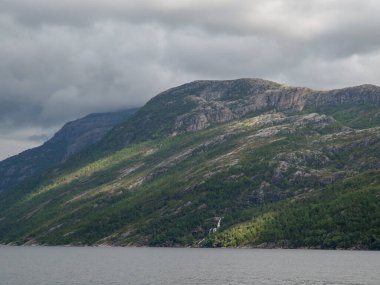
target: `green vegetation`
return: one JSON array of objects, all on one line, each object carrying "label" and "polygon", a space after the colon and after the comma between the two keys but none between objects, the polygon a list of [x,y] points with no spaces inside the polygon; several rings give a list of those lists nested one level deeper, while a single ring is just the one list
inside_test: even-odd
[{"label": "green vegetation", "polygon": [[378,105],[374,104],[369,105],[366,104],[362,105],[351,105],[335,106],[333,107],[329,106],[325,106],[314,109],[315,112],[322,113],[333,117],[339,122],[349,127],[357,129],[361,129],[366,128],[375,127],[380,125],[380,120],[379,109]]},{"label": "green vegetation", "polygon": [[208,245],[228,247],[245,246],[274,246],[295,248],[300,247],[323,248],[343,248],[380,249],[380,170],[359,175],[336,183],[308,196],[297,199],[291,199],[260,209],[252,222],[248,222],[231,228],[210,237],[207,243]]}]

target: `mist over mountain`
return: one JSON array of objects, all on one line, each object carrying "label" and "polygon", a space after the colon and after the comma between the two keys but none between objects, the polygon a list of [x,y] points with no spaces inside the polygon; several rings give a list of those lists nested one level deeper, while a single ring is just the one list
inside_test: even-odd
[{"label": "mist over mountain", "polygon": [[0,4],[0,59],[0,160],[42,142],[66,122],[90,113],[110,111],[141,106],[158,93],[171,87],[198,79],[228,79],[254,76],[292,85],[324,90],[368,83],[380,85],[380,18],[380,2],[373,0],[363,2],[339,0],[327,1],[314,0],[302,1],[287,0],[191,1],[157,0],[103,0],[81,1],[67,0],[58,4],[54,1],[42,0],[3,0]]}]

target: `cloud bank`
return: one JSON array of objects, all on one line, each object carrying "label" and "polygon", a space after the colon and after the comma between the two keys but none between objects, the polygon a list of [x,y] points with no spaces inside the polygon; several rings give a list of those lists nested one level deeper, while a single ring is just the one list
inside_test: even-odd
[{"label": "cloud bank", "polygon": [[259,77],[291,85],[306,86],[318,89],[328,89],[367,83],[380,85],[380,2],[376,0],[355,1],[351,0],[310,0],[306,1],[286,0],[213,0],[209,1],[191,0],[108,0],[59,1],[47,0],[2,0],[0,7],[0,159],[42,142],[65,122],[92,112],[107,111],[143,105],[150,98],[169,87],[197,79],[227,79],[245,77]]}]

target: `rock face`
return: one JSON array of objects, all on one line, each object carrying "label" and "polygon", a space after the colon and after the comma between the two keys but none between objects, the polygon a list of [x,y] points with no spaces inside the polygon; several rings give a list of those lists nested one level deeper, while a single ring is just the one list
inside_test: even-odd
[{"label": "rock face", "polygon": [[207,127],[214,123],[221,123],[241,118],[251,113],[263,110],[290,111],[301,111],[307,108],[317,108],[325,106],[334,106],[346,104],[351,104],[380,103],[380,88],[375,86],[366,85],[338,90],[326,91],[315,91],[307,88],[291,87],[257,79],[243,79],[231,81],[206,81],[194,82],[194,88],[200,88],[199,93],[189,96],[183,99],[195,103],[196,107],[189,113],[176,117],[175,124],[173,130],[176,133],[199,130]]},{"label": "rock face", "polygon": [[[322,107],[358,104],[380,104],[380,86],[366,85],[329,91],[317,91],[301,87],[291,87],[260,79],[236,79],[238,80],[214,81],[196,81],[170,89],[158,95],[151,100],[129,121],[114,130],[114,135],[109,137],[114,146],[124,146],[136,141],[147,139],[153,139],[158,137],[196,131],[204,129],[215,123],[222,123],[252,115],[253,114],[272,110],[276,111],[293,112],[309,109],[314,110]],[[135,126],[139,126],[140,131],[136,131]]]},{"label": "rock face", "polygon": [[83,118],[67,123],[49,140],[40,146],[23,152],[17,155],[0,162],[0,192],[14,185],[28,177],[40,171],[48,169],[59,163],[64,161],[76,153],[88,146],[97,142],[112,128],[117,124],[122,122],[135,112],[135,108],[123,111],[108,113],[91,114]]}]

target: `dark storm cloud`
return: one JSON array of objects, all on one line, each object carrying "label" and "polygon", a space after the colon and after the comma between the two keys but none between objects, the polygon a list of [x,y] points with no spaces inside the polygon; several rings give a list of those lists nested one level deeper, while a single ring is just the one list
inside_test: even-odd
[{"label": "dark storm cloud", "polygon": [[59,1],[45,0],[2,0],[0,4],[0,77],[0,158],[45,138],[65,122],[91,112],[106,111],[141,105],[158,92],[177,84],[196,79],[220,79],[244,77],[261,77],[285,83],[323,89],[366,83],[380,84],[379,74],[380,58],[380,2],[376,0],[357,1],[349,0],[258,0],[254,1],[242,0],[184,0],[180,1],[168,0],[108,0]]}]

